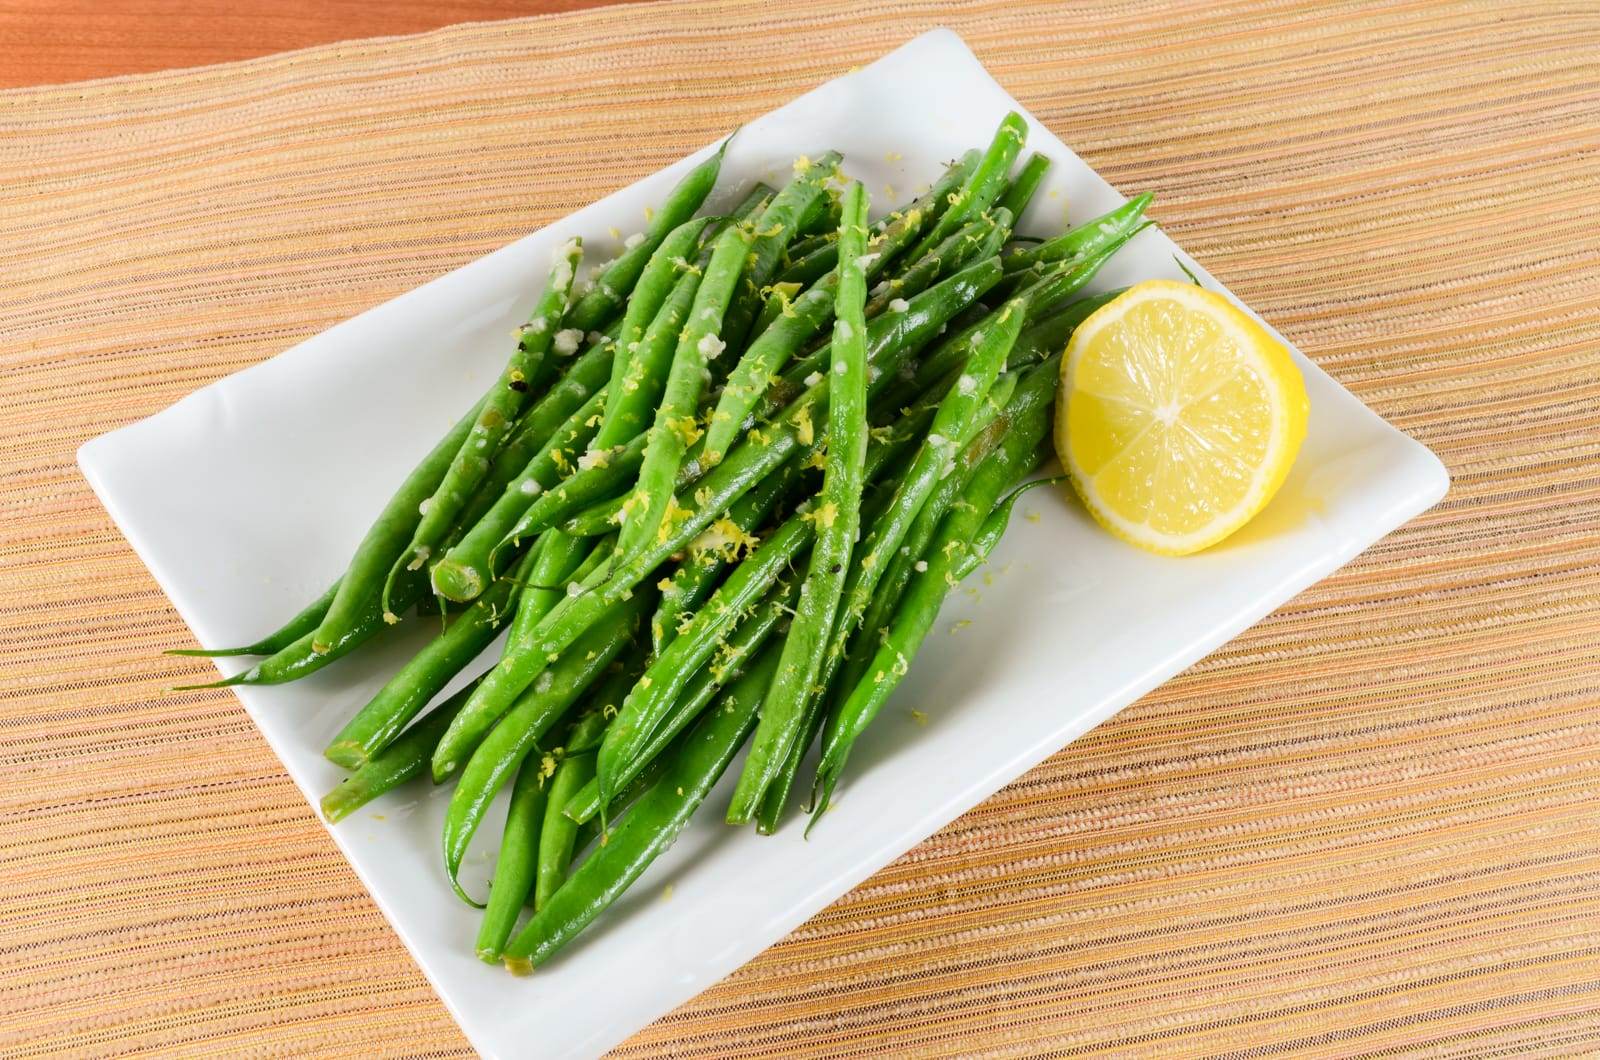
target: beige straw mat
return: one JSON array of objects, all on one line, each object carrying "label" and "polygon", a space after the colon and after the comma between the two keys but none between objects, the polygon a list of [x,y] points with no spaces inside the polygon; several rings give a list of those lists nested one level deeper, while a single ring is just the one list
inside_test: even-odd
[{"label": "beige straw mat", "polygon": [[939,23],[959,31],[1002,84],[1120,190],[1153,190],[1161,226],[1363,401],[1443,457],[1454,483],[1442,504],[909,853],[725,981],[629,1040],[616,1055],[1504,1056],[1600,1054],[1600,8],[1592,0],[1373,4],[1100,2],[1095,4],[790,2],[647,4],[325,47],[219,67],[0,93],[0,1055],[466,1055],[467,1043],[230,692],[167,692],[210,666],[159,654],[192,638],[76,471],[76,447],[542,226]]}]

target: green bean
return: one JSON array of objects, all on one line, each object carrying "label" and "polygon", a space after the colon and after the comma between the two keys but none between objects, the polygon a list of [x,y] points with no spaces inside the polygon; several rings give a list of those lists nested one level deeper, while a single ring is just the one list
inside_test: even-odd
[{"label": "green bean", "polygon": [[877,645],[877,638],[888,625],[917,564],[923,560],[930,541],[952,505],[957,501],[973,471],[997,446],[1010,426],[1017,403],[1014,399],[1001,414],[993,420],[964,448],[953,473],[940,482],[919,513],[901,546],[893,555],[864,614],[856,622],[856,632],[846,656],[839,664],[836,687],[848,691],[859,683],[861,675]]},{"label": "green bean", "polygon": [[[949,206],[949,198],[977,165],[980,155],[973,149],[951,164],[933,185],[906,208],[891,213],[874,224],[868,247],[880,251],[879,271],[888,266],[926,226],[931,226]],[[781,281],[811,282],[834,272],[837,262],[837,233],[833,238],[813,251],[808,251],[804,259],[795,261],[777,278]],[[891,227],[907,233],[904,239],[891,239],[889,235]],[[876,274],[869,268],[869,278]]]},{"label": "green bean", "polygon": [[[1011,212],[1003,207],[995,206],[985,213],[992,223],[981,244],[971,256],[957,259],[958,267],[970,260],[976,260],[997,255],[1011,236],[1015,220]],[[947,268],[941,275],[949,274]]]},{"label": "green bean", "polygon": [[[506,709],[506,705],[539,676],[548,663],[603,616],[607,608],[628,597],[650,572],[694,539],[742,495],[796,453],[812,408],[827,395],[828,382],[824,377],[784,408],[777,420],[735,449],[674,505],[687,514],[664,541],[659,538],[634,555],[619,558],[606,583],[589,592],[561,601],[540,623],[530,644],[509,649],[456,722],[467,732],[489,724]],[[916,296],[907,312],[882,316],[868,325],[869,396],[887,386],[912,351],[928,340],[949,318],[983,294],[1001,275],[997,259],[976,264]]]},{"label": "green bean", "polygon": [[[481,399],[409,474],[364,536],[340,581],[335,596],[311,636],[309,644],[325,652],[346,639],[354,627],[363,622],[384,592],[384,581],[397,558],[403,556],[421,517],[420,507],[427,502],[446,475],[457,451],[467,438],[486,402]],[[390,607],[389,614],[399,614]]]},{"label": "green bean", "polygon": [[536,497],[533,503],[490,554],[492,559],[506,549],[513,548],[523,540],[560,524],[571,515],[597,502],[608,500],[632,478],[640,467],[647,436],[643,432],[632,439],[608,461],[578,469],[560,484]]},{"label": "green bean", "polygon": [[[906,366],[906,355],[937,335],[963,309],[974,304],[991,288],[997,268],[997,259],[986,259],[963,269],[909,300],[906,311],[881,315],[868,321],[869,390],[875,401]],[[793,362],[757,405],[755,411],[756,420],[793,419],[801,415],[801,409],[819,401],[825,392],[825,373],[831,361],[831,341]],[[927,388],[919,385],[918,392]]]},{"label": "green bean", "polygon": [[[1035,323],[1043,318],[1042,309],[1056,306],[1062,300],[1089,282],[1100,269],[1120,247],[1120,243],[1098,252],[1089,259],[1063,266],[1025,287],[1019,293],[1028,297],[1029,317],[1025,323]],[[947,335],[918,365],[915,380],[917,386],[925,387],[953,371],[970,356],[972,338],[983,331],[985,316]]]},{"label": "green bean", "polygon": [[637,241],[630,240],[623,253],[603,269],[595,285],[574,303],[566,315],[566,326],[584,331],[595,329],[616,311],[636,288],[654,252],[698,210],[716,183],[731,135],[717,149],[709,158],[692,168],[669,193],[652,217],[648,228]]},{"label": "green bean", "polygon": [[476,679],[452,695],[408,728],[396,739],[357,770],[343,779],[321,799],[320,805],[325,818],[331,823],[336,823],[383,794],[423,774],[438,740],[451,720],[464,704],[476,684]]},{"label": "green bean", "polygon": [[1050,160],[1042,154],[1036,152],[1031,155],[1018,174],[1006,187],[999,200],[999,206],[1008,210],[1014,218],[1019,220],[1036,193],[1050,164]]},{"label": "green bean", "polygon": [[837,263],[837,251],[831,240],[806,250],[805,256],[798,256],[789,263],[779,275],[779,282],[794,283],[805,285],[810,284],[832,273]]},{"label": "green bean", "polygon": [[[325,758],[349,769],[359,768],[389,744],[434,695],[487,648],[515,610],[518,577],[498,581],[405,664],[342,729],[324,751]],[[519,568],[520,575],[531,565],[526,557]]]},{"label": "green bean", "polygon": [[953,193],[949,207],[911,253],[912,260],[920,257],[968,220],[988,209],[1004,188],[1014,161],[1027,136],[1027,124],[1016,112],[1006,114],[1000,123],[993,139],[982,158],[967,176],[958,192]]},{"label": "green bean", "polygon": [[575,354],[581,331],[556,331],[566,307],[574,273],[582,256],[582,240],[575,237],[558,247],[548,284],[499,380],[491,388],[467,438],[456,452],[442,481],[426,501],[407,550],[392,565],[383,592],[385,602],[401,569],[416,569],[426,564],[449,533],[466,503],[488,472],[494,454],[526,406],[535,379],[544,373],[552,352],[558,355]]},{"label": "green bean", "polygon": [[[642,643],[634,643],[624,657],[612,663],[608,671],[591,689],[585,697],[582,714],[594,713],[608,719],[616,716],[626,696],[643,672],[648,659],[648,654]],[[581,826],[573,847],[575,851],[582,849],[587,841],[585,833],[591,831],[591,822],[571,818]],[[585,784],[562,805],[562,811],[584,792],[596,789],[592,773]],[[613,806],[619,809],[623,799],[629,797],[628,792],[619,792]],[[642,773],[628,788],[634,788],[642,778]],[[593,831],[598,832],[598,822],[593,822]],[[631,797],[636,799],[641,792],[634,792]]]},{"label": "green bean", "polygon": [[[615,559],[616,534],[612,532],[595,541],[588,555],[570,577],[566,585],[566,595],[570,596],[599,584],[609,574],[610,564]],[[529,627],[527,636],[531,638],[534,625]],[[573,588],[574,582],[581,588],[577,590]]]},{"label": "green bean", "polygon": [[957,582],[953,571],[962,564],[976,534],[1004,492],[1029,470],[1040,442],[1049,428],[1051,402],[1037,398],[1041,392],[1053,396],[1060,357],[1053,357],[1030,370],[1018,388],[1018,397],[1026,396],[1027,413],[1011,421],[1011,429],[992,453],[979,465],[963,491],[961,499],[941,523],[928,551],[927,568],[914,575],[861,679],[824,729],[822,758],[815,783],[814,820],[824,813],[854,742],[875,717],[903,675],[932,624],[946,595]]},{"label": "green bean", "polygon": [[[546,671],[551,677],[526,691],[482,738],[465,763],[446,812],[443,839],[444,861],[453,890],[469,904],[478,905],[461,887],[458,880],[459,867],[473,834],[494,796],[546,733],[634,638],[649,598],[644,592],[607,613],[614,620],[591,629]],[[452,759],[442,766],[437,751],[432,762],[435,779],[449,775],[460,764]]]},{"label": "green bean", "polygon": [[[598,762],[599,788],[603,805],[620,786],[628,765],[638,759],[643,748],[662,723],[697,670],[754,605],[771,593],[771,588],[811,544],[818,532],[817,508],[808,500],[731,571],[683,632],[666,647],[633,688],[603,742]],[[913,414],[867,447],[860,474],[866,482],[875,479],[928,423],[927,410]]]},{"label": "green bean", "polygon": [[[574,423],[582,423],[587,416],[574,421],[573,416],[607,384],[614,360],[614,343],[601,340],[590,345],[519,422],[495,455],[489,471],[463,510],[457,525],[458,531],[470,529],[499,501],[505,490],[561,430],[571,431]],[[562,446],[571,449],[578,435],[574,434]]]},{"label": "green bean", "polygon": [[429,577],[435,594],[460,603],[476,598],[493,580],[492,560],[496,547],[541,493],[554,486],[573,466],[573,462],[595,432],[606,393],[603,388],[578,407],[517,475],[506,484],[498,500],[432,566]]},{"label": "green bean", "polygon": [[535,910],[543,906],[565,880],[574,849],[579,824],[560,812],[572,795],[583,787],[594,775],[595,743],[605,728],[607,719],[597,712],[585,715],[576,722],[550,784],[549,799],[544,811],[539,838],[534,905]]},{"label": "green bean", "polygon": [[[626,796],[627,790],[653,766],[661,761],[661,756],[668,746],[704,709],[724,686],[741,676],[766,640],[783,625],[792,609],[800,587],[797,581],[791,586],[774,589],[734,631],[711,659],[696,672],[670,709],[632,759],[621,768],[615,782],[620,790],[605,807],[613,819],[618,805]],[[601,796],[597,777],[588,783],[567,802],[562,811],[579,823],[585,823],[600,814]]]},{"label": "green bean", "polygon": [[824,194],[814,198],[801,215],[795,227],[795,238],[806,238],[836,234],[840,212],[840,205],[832,195]]},{"label": "green bean", "polygon": [[[366,591],[376,596],[395,559],[402,554],[421,517],[420,508],[427,502],[445,474],[483,406],[481,401],[410,475],[363,540],[345,576],[368,585]],[[565,418],[567,404],[582,400],[580,394],[608,369],[609,352],[591,353],[576,360],[567,374],[528,415],[504,445],[484,482],[463,511],[463,523],[475,522],[498,495],[497,490],[526,463],[526,456],[519,460],[518,453],[532,453],[545,443],[542,433],[556,416]],[[342,613],[330,605],[324,609],[333,618],[319,618],[317,625],[326,625],[326,644],[340,639],[340,631],[354,620],[354,609],[362,603],[356,594],[337,604]],[[309,618],[309,608],[298,618]]]},{"label": "green bean", "polygon": [[689,544],[676,570],[658,584],[661,600],[651,621],[651,637],[654,654],[659,655],[676,639],[682,625],[690,619],[732,564],[760,543],[752,534],[762,526],[783,498],[790,493],[800,479],[800,468],[792,461],[760,482],[730,507],[726,519],[719,521]]},{"label": "green bean", "polygon": [[[648,792],[663,775],[670,764],[670,754],[657,757],[644,767],[640,773],[619,792],[608,808],[611,827],[621,817],[628,807]],[[596,839],[602,836],[601,826],[597,812],[580,822],[574,846],[575,855],[582,852]],[[587,793],[593,793],[597,802],[597,790],[592,781],[574,796],[574,801],[587,799]]]},{"label": "green bean", "polygon": [[766,288],[767,294],[761,309],[750,331],[752,336],[760,336],[779,317],[785,313],[792,301],[802,291],[803,285],[797,282],[775,282]]},{"label": "green bean", "polygon": [[[620,788],[629,768],[651,755],[670,711],[677,711],[693,693],[680,694],[696,670],[758,598],[775,599],[769,588],[807,547],[816,529],[810,515],[810,504],[805,504],[740,563],[680,636],[661,653],[645,675],[650,681],[638,681],[611,728],[600,752],[601,784]],[[868,447],[864,475],[868,481],[877,478],[927,425],[933,409],[914,412]],[[787,613],[787,604],[780,604],[778,613]],[[742,634],[734,634],[734,645]]]},{"label": "green bean", "polygon": [[[1016,502],[1022,495],[1038,487],[1058,485],[1065,481],[1065,477],[1059,475],[1034,480],[1021,484],[1000,500],[982,523],[972,539],[971,547],[964,551],[952,575],[959,581],[970,575],[993,550],[1006,531]],[[1036,462],[1043,462],[1042,456],[1036,456]]]},{"label": "green bean", "polygon": [[817,334],[833,315],[834,291],[830,285],[813,287],[789,305],[787,311],[756,337],[729,375],[707,429],[703,451],[705,463],[714,466],[748,427],[751,410],[766,391],[773,374],[781,369],[810,338]]},{"label": "green bean", "polygon": [[837,240],[837,232],[836,228],[802,237],[797,234],[797,238],[786,247],[783,257],[784,268],[780,274],[781,282],[797,282],[803,285],[808,284],[831,270],[831,265],[809,276],[790,276],[789,270],[815,252],[829,246]]},{"label": "green bean", "polygon": [[1091,314],[1127,290],[1123,288],[1104,293],[1081,298],[1037,319],[1030,313],[1030,321],[1018,338],[1007,361],[1007,368],[1013,370],[1031,366],[1052,353],[1063,350],[1073,331]]},{"label": "green bean", "polygon": [[[533,642],[538,625],[555,606],[573,595],[575,586],[580,593],[586,582],[603,576],[615,544],[612,534],[593,544],[557,541],[551,544],[552,552],[543,557],[547,562],[540,575],[559,580],[558,570],[571,565],[569,548],[586,550],[587,554],[566,576],[566,588],[552,592],[543,588],[544,583],[529,588],[530,596],[525,598],[526,607],[519,606],[512,620],[502,658],[528,649]],[[434,755],[434,780],[441,782],[470,754],[507,705],[501,702],[495,712],[486,711],[481,705],[467,707],[440,740]]]},{"label": "green bean", "polygon": [[492,964],[499,962],[500,955],[533,888],[536,858],[541,850],[539,829],[549,800],[542,760],[527,759],[521,766],[514,781],[488,898],[475,946],[478,959]]},{"label": "green bean", "polygon": [[[754,237],[748,249],[749,259],[739,280],[737,293],[729,306],[719,329],[721,342],[736,349],[742,348],[749,336],[751,326],[762,304],[764,287],[772,281],[784,250],[793,238],[803,215],[826,196],[824,182],[835,173],[842,156],[829,150],[813,161],[802,158],[795,162],[796,177],[781,189],[754,223]],[[829,206],[823,217],[832,213]]]},{"label": "green bean", "polygon": [[[556,525],[568,533],[584,536],[593,536],[612,530],[622,522],[622,513],[628,502],[628,495],[621,495],[593,503],[567,515],[573,504],[571,498],[551,498],[555,502],[548,512],[540,514],[540,525],[547,519],[559,519]],[[702,440],[689,448],[676,480],[676,489],[680,492],[703,477],[711,465],[706,460]],[[585,488],[594,485],[593,480],[584,482]]]},{"label": "green bean", "polygon": [[1145,211],[1154,197],[1147,192],[1061,235],[1027,248],[1020,248],[1003,256],[1002,263],[1008,274],[1041,264],[1089,255],[1113,242],[1124,240],[1140,225]]},{"label": "green bean", "polygon": [[594,447],[601,449],[611,449],[624,444],[648,425],[650,416],[665,388],[680,334],[695,302],[702,281],[700,268],[684,264],[668,297],[647,326],[637,346],[631,353],[627,369],[621,381],[622,390],[616,402],[608,402],[605,443]]},{"label": "green bean", "polygon": [[273,655],[317,627],[336,594],[340,583],[337,579],[321,596],[314,600],[272,634],[245,646],[221,649],[169,649],[163,654],[186,657],[221,657],[247,655]]},{"label": "green bean", "polygon": [[[975,263],[910,300],[907,312],[869,320],[868,339],[870,366],[889,381],[900,368],[900,357],[929,339],[965,306],[974,303],[1001,276],[996,260]],[[635,467],[644,438],[637,435],[610,466],[580,469],[554,489],[541,496],[501,543],[506,547],[551,526],[561,525],[570,532],[587,533],[613,519],[627,500],[614,497],[626,474]],[[755,405],[756,420],[772,419],[789,404],[782,417],[799,417],[801,408],[820,399],[821,391],[815,389],[812,375],[820,378],[830,356],[827,344],[795,361]],[[678,479],[679,489],[697,481],[713,465],[704,439],[688,452]],[[831,309],[831,293],[822,297]]]},{"label": "green bean", "polygon": [[[367,605],[342,632],[338,638],[319,651],[313,644],[318,631],[308,632],[279,651],[232,677],[209,683],[174,687],[175,691],[228,687],[238,685],[273,685],[286,683],[306,677],[348,654],[389,626],[400,622],[396,614],[382,610],[375,591],[367,600]],[[417,573],[409,572],[397,587],[391,604],[403,614],[422,594],[425,578]]]},{"label": "green bean", "polygon": [[595,712],[614,719],[626,696],[644,670],[649,655],[642,642],[635,642],[628,647],[625,654],[614,661],[603,676],[589,689],[584,698],[583,713]]},{"label": "green bean", "polygon": [[677,342],[667,381],[649,434],[631,506],[625,509],[618,550],[625,556],[638,552],[658,533],[670,534],[672,491],[686,450],[699,433],[694,414],[706,382],[706,364],[725,349],[717,334],[750,247],[750,233],[742,227],[731,227],[720,236],[697,292],[690,313]]},{"label": "green bean", "polygon": [[[835,659],[826,655],[815,689],[818,693],[807,704],[806,721],[799,738],[794,742],[781,770],[765,790],[756,820],[758,833],[767,835],[774,834],[784,806],[809,746],[814,743],[821,720],[821,707],[827,699],[832,678],[837,669]],[[883,516],[886,506],[894,497],[887,484],[903,476],[906,468],[898,465],[884,473],[885,481],[877,483],[869,501],[863,505],[863,526],[875,525]]]},{"label": "green bean", "polygon": [[766,207],[776,193],[776,189],[758,180],[733,209],[714,222],[703,238],[703,242],[713,238],[729,225],[744,221],[755,216]]},{"label": "green bean", "polygon": [[[697,218],[683,223],[664,240],[651,257],[627,306],[616,344],[618,353],[613,362],[604,417],[593,448],[604,450],[626,442],[643,426],[642,422],[632,422],[638,415],[625,397],[633,391],[623,385],[635,368],[635,359],[646,332],[672,293],[678,289],[686,271],[683,267],[694,252],[709,218]],[[685,299],[682,312],[687,313],[688,303]]]},{"label": "green bean", "polygon": [[587,926],[631,884],[659,854],[671,846],[695,810],[704,801],[748,735],[776,660],[774,651],[767,650],[760,661],[722,695],[716,708],[706,713],[682,741],[662,779],[638,801],[604,844],[594,851],[506,947],[504,961],[514,972],[525,973],[546,960]]},{"label": "green bean", "polygon": [[994,292],[996,297],[1006,297],[1013,293],[1026,293],[1039,314],[1054,309],[1085,285],[1094,275],[1122,246],[1154,222],[1144,222],[1128,231],[1105,242],[1083,256],[1042,263],[1007,275]]},{"label": "green bean", "polygon": [[523,643],[531,630],[566,593],[565,587],[591,560],[602,561],[609,550],[609,542],[596,543],[552,530],[540,536],[538,543],[529,553],[530,559],[518,599],[508,638],[509,643]]},{"label": "green bean", "polygon": [[[759,332],[730,374],[708,426],[703,449],[705,463],[714,465],[749,424],[749,417],[773,378],[815,334],[833,318],[837,272],[824,277],[788,306],[787,313],[766,330]],[[919,199],[910,209],[888,215],[875,226],[862,261],[869,281],[881,274],[929,219]],[[829,357],[826,347],[815,354],[815,367],[822,367]],[[931,276],[908,294],[917,294],[937,276]],[[837,260],[837,245],[830,246],[830,269]],[[879,312],[869,309],[868,317],[876,317]],[[758,417],[771,410],[758,410]],[[954,166],[951,175],[960,171]]]},{"label": "green bean", "polygon": [[630,692],[601,745],[597,769],[601,804],[606,804],[623,783],[623,775],[675,703],[692,677],[749,611],[773,589],[781,575],[810,547],[815,535],[809,504],[781,525],[752,555],[738,565],[682,633],[660,654]]},{"label": "green bean", "polygon": [[1122,246],[1147,228],[1154,226],[1154,221],[1144,221],[1130,230],[1111,239],[1083,255],[1038,264],[1011,273],[995,288],[994,297],[1005,297],[1014,292],[1025,291],[1029,294],[1036,313],[1042,316],[1061,308]]},{"label": "green bean", "polygon": [[839,275],[833,339],[826,465],[821,504],[815,509],[816,539],[794,619],[785,639],[781,661],[762,708],[760,722],[726,817],[729,823],[749,823],[757,813],[764,792],[781,767],[798,735],[805,708],[833,627],[860,524],[860,510],[867,442],[866,281],[860,258],[865,253],[867,204],[863,186],[855,181],[845,193],[839,243]]},{"label": "green bean", "polygon": [[979,216],[963,226],[904,270],[900,275],[882,282],[874,289],[865,311],[869,318],[921,291],[943,276],[947,276],[975,260],[980,260],[994,255],[1010,230],[1010,215],[997,210]]},{"label": "green bean", "polygon": [[[839,614],[815,687],[822,691],[807,700],[798,735],[775,778],[767,785],[756,818],[758,832],[774,834],[804,758],[819,731],[837,677],[847,657],[845,649],[862,620],[864,608],[856,601],[868,599],[875,604],[880,597],[872,591],[883,573],[898,574],[899,542],[908,538],[906,522],[912,534],[943,485],[964,476],[947,473],[930,488],[916,483],[929,462],[926,453],[933,452],[932,464],[938,471],[948,467],[941,455],[945,447],[924,445],[898,479],[898,486],[866,524],[874,528],[865,543],[862,562],[851,571],[841,602]],[[948,421],[942,426],[936,423],[929,433],[930,439],[947,430],[956,441],[957,468],[968,468],[982,457],[967,455],[974,438],[984,433],[997,437],[991,428],[1011,396],[1016,377],[1007,375],[993,384],[975,414],[954,424],[949,422],[948,401],[962,398],[959,387],[950,387],[939,409]],[[908,509],[921,508],[915,521],[908,518]],[[898,597],[903,581],[890,590]],[[920,503],[918,495],[928,493]]]},{"label": "green bean", "polygon": [[577,536],[594,536],[614,529],[621,523],[621,512],[626,500],[625,495],[591,505],[569,516],[556,527],[566,533]]},{"label": "green bean", "polygon": [[[864,613],[890,557],[899,549],[913,521],[937,486],[954,468],[957,456],[997,410],[985,400],[998,377],[1021,330],[1026,312],[1026,302],[1015,298],[991,316],[964,368],[941,402],[928,435],[905,475],[901,478],[885,518],[872,528],[864,543],[860,562],[850,574],[843,606],[844,615],[859,619]],[[853,622],[841,617],[832,650],[841,655]]]}]

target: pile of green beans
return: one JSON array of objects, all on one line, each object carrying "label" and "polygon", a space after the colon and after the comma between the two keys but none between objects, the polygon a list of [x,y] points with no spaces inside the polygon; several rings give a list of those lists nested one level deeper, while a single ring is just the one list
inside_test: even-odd
[{"label": "pile of green beans", "polygon": [[[220,685],[281,683],[311,674],[419,614],[443,627],[336,733],[324,755],[348,774],[321,801],[330,823],[423,776],[451,787],[440,848],[445,880],[462,900],[485,910],[473,948],[480,959],[524,972],[548,960],[589,925],[668,848],[743,747],[749,750],[724,811],[727,822],[778,830],[809,752],[820,747],[809,807],[813,826],[830,802],[853,746],[905,674],[947,593],[995,547],[1026,480],[1048,453],[1061,352],[1076,327],[1115,294],[1080,295],[1115,251],[1146,226],[1147,195],[1053,238],[1020,240],[1012,230],[1046,180],[1049,160],[1037,153],[1019,164],[1028,126],[1010,113],[987,145],[952,161],[921,196],[869,222],[869,195],[832,150],[801,158],[781,188],[757,184],[709,211],[729,142],[688,170],[636,236],[582,282],[583,239],[564,239],[499,377],[399,485],[332,586],[277,630],[243,647],[175,654],[262,657]],[[502,791],[509,796],[486,902],[471,895],[483,881],[461,879],[469,848]]]}]

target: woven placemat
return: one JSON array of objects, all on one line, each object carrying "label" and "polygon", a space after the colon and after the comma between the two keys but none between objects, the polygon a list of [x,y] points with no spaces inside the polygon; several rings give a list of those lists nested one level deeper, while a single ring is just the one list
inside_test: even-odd
[{"label": "woven placemat", "polygon": [[1157,191],[1155,215],[1172,235],[1348,388],[1445,459],[1454,481],[1445,503],[910,853],[754,962],[622,1047],[621,1056],[770,1054],[1549,1055],[1600,1052],[1600,14],[1591,2],[1332,3],[790,3],[656,4],[320,48],[226,67],[0,93],[0,1046],[5,1055],[461,1055],[466,1043],[230,694],[164,690],[209,668],[158,654],[190,637],[75,470],[75,447],[509,241],[657,168],[731,127],[942,22],[961,32],[1000,81],[1120,189]]}]

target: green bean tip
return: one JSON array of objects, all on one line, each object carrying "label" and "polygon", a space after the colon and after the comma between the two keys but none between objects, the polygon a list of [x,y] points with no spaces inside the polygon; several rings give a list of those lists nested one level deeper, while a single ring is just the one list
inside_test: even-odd
[{"label": "green bean tip", "polygon": [[207,683],[173,686],[168,690],[172,692],[198,690],[207,690],[233,686],[245,683],[250,672],[248,670],[229,678]]},{"label": "green bean tip", "polygon": [[359,769],[371,760],[365,748],[358,743],[347,740],[339,740],[329,745],[323,752],[324,757],[331,762],[344,768],[352,770]]}]

